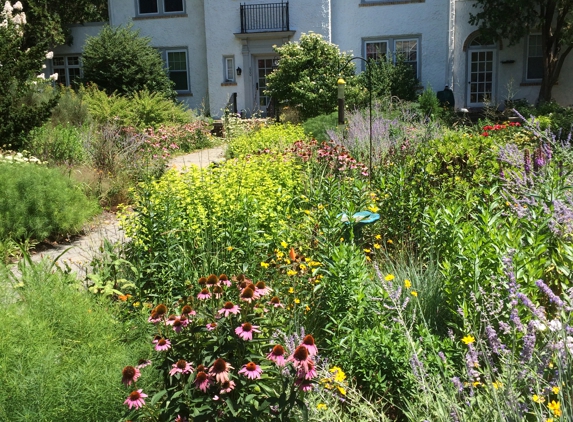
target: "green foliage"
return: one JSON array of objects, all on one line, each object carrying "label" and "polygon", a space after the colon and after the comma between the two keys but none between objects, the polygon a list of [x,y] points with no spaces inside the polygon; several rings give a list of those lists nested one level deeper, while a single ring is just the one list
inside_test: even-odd
[{"label": "green foliage", "polygon": [[88,83],[94,83],[109,95],[116,93],[120,95],[131,94],[145,90],[173,99],[176,95],[164,64],[158,51],[150,45],[151,38],[139,36],[139,31],[132,30],[132,25],[125,27],[121,26],[117,27],[105,26],[97,36],[88,38],[85,44],[82,57],[83,69],[83,82]]},{"label": "green foliage", "polygon": [[118,323],[116,306],[112,303],[103,303],[82,291],[78,281],[71,276],[56,272],[45,262],[28,266],[20,266],[21,278],[9,284],[10,269],[0,268],[0,301],[2,308],[0,315],[0,345],[1,349],[0,394],[0,419],[7,421],[99,421],[119,420],[123,412],[121,403],[125,398],[121,382],[122,369],[127,364],[147,356],[147,340],[142,336],[135,339],[132,327]]},{"label": "green foliage", "polygon": [[418,97],[418,102],[422,111],[426,117],[431,117],[436,118],[439,114],[441,110],[439,101],[436,95],[431,86],[428,84],[425,90]]},{"label": "green foliage", "polygon": [[351,57],[349,54],[340,52],[337,46],[324,40],[320,34],[312,33],[302,34],[298,42],[290,42],[274,49],[280,56],[277,69],[267,76],[267,82],[266,93],[281,104],[296,108],[300,111],[301,118],[305,120],[312,117],[332,112],[337,106],[337,79],[342,76],[349,83],[353,79],[355,66],[352,62],[341,69]]},{"label": "green foliage", "polygon": [[30,238],[41,240],[49,236],[64,235],[79,232],[86,221],[98,211],[97,205],[86,197],[79,189],[57,169],[50,169],[44,166],[32,164],[0,161],[0,238],[4,239],[9,237],[15,240]]},{"label": "green foliage", "polygon": [[183,124],[190,121],[191,116],[182,104],[178,104],[158,93],[153,93],[145,89],[138,92],[133,92],[128,96],[122,96],[115,93],[109,95],[104,91],[92,87],[85,91],[84,99],[92,119],[101,124],[111,123],[121,127],[134,127],[139,129],[156,128],[163,124]]},{"label": "green foliage", "polygon": [[228,152],[231,157],[239,157],[267,150],[278,151],[284,150],[288,146],[295,142],[305,138],[305,134],[303,129],[300,125],[284,124],[272,124],[270,125],[261,127],[257,130],[233,138],[229,141],[228,148]]},{"label": "green foliage", "polygon": [[319,141],[326,141],[331,140],[326,130],[334,130],[337,128],[338,118],[338,112],[332,112],[334,113],[321,115],[309,119],[304,122],[302,126],[303,126],[305,134],[309,137],[313,137]]},{"label": "green foliage", "polygon": [[44,81],[37,78],[38,74],[42,72],[42,67],[47,49],[47,44],[45,40],[28,48],[25,43],[24,34],[29,30],[29,25],[21,22],[26,20],[25,13],[20,10],[12,10],[10,2],[6,2],[10,9],[0,10],[0,145],[11,145],[12,149],[19,149],[28,132],[35,127],[40,126],[49,118],[52,109],[57,102],[57,96]]},{"label": "green foliage", "polygon": [[72,88],[59,85],[60,95],[58,103],[53,109],[50,121],[53,126],[64,125],[72,125],[77,127],[86,125],[90,122],[90,118],[87,104],[84,100],[85,91],[81,89],[75,92]]},{"label": "green foliage", "polygon": [[86,151],[83,142],[83,137],[80,129],[74,126],[66,126],[58,125],[52,128],[50,124],[45,124],[44,126],[34,129],[30,134],[28,141],[24,144],[24,148],[34,156],[45,162],[48,162],[52,164],[73,166],[83,163],[86,159]]}]

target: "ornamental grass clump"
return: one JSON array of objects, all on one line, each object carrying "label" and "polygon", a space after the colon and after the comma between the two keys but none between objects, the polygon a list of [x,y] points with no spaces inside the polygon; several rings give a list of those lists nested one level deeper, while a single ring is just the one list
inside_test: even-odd
[{"label": "ornamental grass clump", "polygon": [[188,295],[170,306],[159,304],[151,310],[148,321],[155,326],[153,366],[159,371],[161,381],[148,391],[139,388],[138,380],[146,377],[144,366],[126,366],[122,373],[122,381],[126,388],[125,405],[129,408],[127,418],[131,420],[144,419],[153,415],[163,420],[192,420],[247,421],[289,418],[293,411],[307,413],[303,394],[314,389],[317,377],[316,362],[318,351],[314,338],[310,335],[288,339],[280,334],[279,328],[288,326],[290,317],[284,308],[273,306],[278,300],[266,282],[249,280],[243,274],[233,277],[211,274],[190,285]]}]

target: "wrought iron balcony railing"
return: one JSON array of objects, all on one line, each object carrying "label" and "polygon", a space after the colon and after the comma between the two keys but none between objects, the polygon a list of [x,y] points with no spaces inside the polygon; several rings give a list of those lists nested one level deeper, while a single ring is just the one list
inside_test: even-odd
[{"label": "wrought iron balcony railing", "polygon": [[241,33],[263,32],[284,31],[289,31],[289,6],[288,2],[260,4],[240,4],[241,24]]}]

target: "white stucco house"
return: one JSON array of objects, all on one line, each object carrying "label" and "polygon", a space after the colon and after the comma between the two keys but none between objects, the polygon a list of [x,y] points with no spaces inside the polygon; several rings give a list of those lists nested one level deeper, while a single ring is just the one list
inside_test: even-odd
[{"label": "white stucco house", "polygon": [[[300,39],[301,33],[316,32],[345,51],[366,58],[384,54],[396,55],[400,52],[415,69],[421,86],[429,84],[437,91],[448,85],[453,89],[457,108],[471,108],[483,106],[484,98],[490,98],[495,105],[509,98],[535,101],[539,90],[541,63],[540,34],[531,34],[518,45],[510,47],[501,43],[493,45],[485,45],[468,21],[473,2],[469,0],[206,0],[109,0],[109,24],[114,26],[132,23],[143,35],[151,37],[152,43],[161,53],[181,100],[214,116],[220,116],[226,107],[247,113],[266,112],[270,100],[264,94],[266,75],[272,71],[277,59],[273,46]],[[61,82],[67,84],[81,73],[81,53],[86,37],[96,35],[104,23],[90,23],[73,27],[74,45],[57,47],[50,71],[59,73]],[[568,57],[553,95],[563,105],[573,104],[573,57]],[[364,70],[359,63],[357,71]]]}]

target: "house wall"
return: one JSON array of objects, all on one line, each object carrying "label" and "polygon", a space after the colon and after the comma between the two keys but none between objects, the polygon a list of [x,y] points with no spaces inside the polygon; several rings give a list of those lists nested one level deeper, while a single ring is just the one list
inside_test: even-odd
[{"label": "house wall", "polygon": [[[420,84],[425,87],[429,82],[435,91],[443,89],[446,84],[447,73],[446,69],[448,45],[448,8],[449,0],[429,0],[422,2],[400,4],[392,3],[383,3],[363,4],[358,0],[333,0],[332,41],[340,46],[341,51],[351,52],[355,56],[365,57],[364,40],[384,39],[409,36],[419,37],[419,45],[421,65],[420,70]],[[364,68],[363,63],[356,62],[358,72]]]}]

